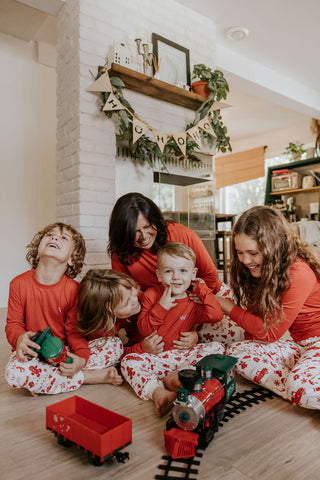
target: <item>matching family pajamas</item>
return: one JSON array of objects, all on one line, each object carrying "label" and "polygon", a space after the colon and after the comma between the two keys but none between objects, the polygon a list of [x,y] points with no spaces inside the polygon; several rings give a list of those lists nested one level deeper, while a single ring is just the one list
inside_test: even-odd
[{"label": "matching family pajamas", "polygon": [[222,319],[223,313],[219,303],[205,283],[201,283],[194,289],[202,304],[195,303],[187,296],[182,299],[175,299],[176,305],[168,311],[158,303],[165,289],[162,285],[148,289],[145,293],[142,302],[142,307],[138,322],[138,328],[142,336],[146,337],[155,331],[161,336],[164,342],[164,350],[161,354],[155,355],[146,353],[138,354],[131,353],[125,356],[121,363],[121,370],[124,377],[140,398],[145,400],[152,399],[155,388],[164,386],[162,380],[169,373],[181,368],[189,368],[205,356],[214,353],[224,353],[225,348],[219,343],[198,344],[193,348],[182,351],[174,348],[173,341],[178,340],[182,332],[191,331],[195,322],[217,322]]},{"label": "matching family pajamas", "polygon": [[57,367],[51,365],[36,358],[27,357],[25,362],[17,361],[15,349],[18,337],[28,331],[36,332],[49,326],[53,335],[61,339],[69,350],[76,355],[85,359],[87,363],[85,369],[105,368],[118,363],[123,353],[123,345],[119,338],[98,339],[88,342],[84,336],[79,333],[76,326],[77,314],[77,304],[79,284],[74,280],[64,275],[59,282],[53,285],[40,284],[35,277],[34,270],[30,270],[14,278],[10,284],[6,332],[7,338],[12,347],[13,352],[6,368],[6,381],[13,387],[20,388],[24,387],[33,393],[40,393],[55,394],[78,389],[83,382],[84,375],[81,371],[70,377],[60,375]]},{"label": "matching family pajamas", "polygon": [[[307,408],[320,409],[320,282],[308,264],[299,259],[290,268],[290,284],[282,299],[283,316],[279,323],[266,331],[262,322],[261,318],[237,306],[232,309],[229,320],[225,315],[223,321],[213,325],[202,325],[198,327],[199,341],[208,342],[216,341],[221,342],[226,346],[226,354],[234,356],[239,360],[236,366],[237,372],[246,378],[272,391],[278,395],[294,404]],[[289,331],[292,339],[283,339],[283,335]]]}]

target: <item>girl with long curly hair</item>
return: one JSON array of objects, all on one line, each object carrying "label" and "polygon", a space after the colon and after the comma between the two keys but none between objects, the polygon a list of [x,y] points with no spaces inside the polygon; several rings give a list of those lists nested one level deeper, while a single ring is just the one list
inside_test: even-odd
[{"label": "girl with long curly hair", "polygon": [[271,390],[292,403],[308,408],[320,409],[320,262],[310,246],[302,242],[298,235],[277,209],[265,206],[256,206],[241,214],[233,229],[231,245],[232,259],[230,270],[231,285],[235,298],[234,302],[226,298],[216,297],[225,313],[231,317],[228,323],[228,346],[227,353],[238,358],[237,371],[246,378]]}]

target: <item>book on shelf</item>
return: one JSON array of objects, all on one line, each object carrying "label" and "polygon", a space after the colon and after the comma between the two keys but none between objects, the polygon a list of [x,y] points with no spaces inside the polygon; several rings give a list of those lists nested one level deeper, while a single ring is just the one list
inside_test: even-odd
[{"label": "book on shelf", "polygon": [[273,170],[272,173],[272,175],[277,175],[289,173],[290,170],[288,168],[284,168],[284,169]]}]

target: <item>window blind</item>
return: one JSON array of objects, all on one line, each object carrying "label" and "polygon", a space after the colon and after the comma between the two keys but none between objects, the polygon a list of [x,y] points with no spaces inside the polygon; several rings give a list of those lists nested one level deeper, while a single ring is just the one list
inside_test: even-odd
[{"label": "window blind", "polygon": [[226,155],[215,158],[215,166],[216,188],[221,188],[253,179],[261,177],[265,175],[264,158],[265,146],[260,147],[233,154]]}]

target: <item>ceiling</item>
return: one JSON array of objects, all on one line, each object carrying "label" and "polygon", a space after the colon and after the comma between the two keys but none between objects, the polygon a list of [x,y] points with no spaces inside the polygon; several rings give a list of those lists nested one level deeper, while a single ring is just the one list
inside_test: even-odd
[{"label": "ceiling", "polygon": [[[263,2],[256,0],[196,0],[175,0],[188,8],[193,9],[215,22],[216,32],[217,67],[223,71],[230,85],[230,93],[227,99],[232,108],[223,110],[223,117],[233,141],[258,135],[305,121],[309,121],[312,116],[320,119],[320,64],[318,59],[320,4],[320,0],[270,0]],[[26,41],[43,41],[52,44],[56,44],[56,16],[64,0],[0,0],[0,32],[20,38]],[[250,34],[241,41],[230,40],[226,35],[227,29],[235,26],[246,27]],[[260,76],[257,81],[249,77],[251,66]],[[282,92],[273,87],[274,83],[284,86]],[[234,69],[231,65],[239,65]]]}]

